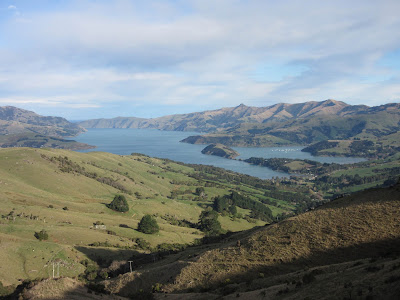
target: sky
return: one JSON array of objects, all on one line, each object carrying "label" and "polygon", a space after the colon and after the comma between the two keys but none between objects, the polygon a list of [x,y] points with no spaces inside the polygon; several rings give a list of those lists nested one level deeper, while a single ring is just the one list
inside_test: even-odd
[{"label": "sky", "polygon": [[279,102],[294,103],[335,99],[351,104],[365,104],[371,106],[400,101],[400,0],[379,0],[326,1],[290,0],[273,1],[209,0],[132,1],[124,0],[0,0],[0,106],[10,105],[35,111],[40,114],[61,116],[71,120],[128,116],[151,118],[170,114],[185,113],[237,106],[242,103],[251,106],[268,106]]}]

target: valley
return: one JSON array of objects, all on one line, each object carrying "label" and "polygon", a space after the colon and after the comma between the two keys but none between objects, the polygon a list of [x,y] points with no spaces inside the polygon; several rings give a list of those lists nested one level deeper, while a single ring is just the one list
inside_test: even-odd
[{"label": "valley", "polygon": [[[0,138],[0,198],[2,202],[0,209],[0,295],[34,297],[49,289],[58,297],[64,298],[71,294],[78,299],[94,299],[98,296],[119,299],[137,297],[206,299],[248,297],[254,299],[291,297],[295,299],[301,295],[320,297],[314,288],[332,281],[341,286],[331,291],[334,295],[394,296],[397,292],[400,232],[396,222],[399,211],[399,191],[400,158],[398,134],[398,106],[389,104],[379,108],[353,107],[341,102],[328,100],[324,102],[280,107],[272,116],[265,118],[272,109],[253,109],[245,106],[204,114],[215,127],[207,127],[209,134],[187,137],[186,142],[197,144],[217,142],[206,147],[181,143],[182,151],[173,150],[178,136],[172,134],[163,141],[160,137],[156,144],[157,151],[173,153],[181,160],[187,154],[186,147],[195,147],[195,158],[220,159],[228,164],[237,163],[272,171],[279,175],[263,179],[209,165],[183,162],[136,153],[126,154],[127,149],[145,149],[152,135],[150,131],[120,133],[126,149],[117,151],[119,139],[113,130],[108,137],[101,131],[93,131],[93,136],[108,140],[115,154],[91,150],[88,142],[78,142],[63,138],[83,132],[85,128],[58,120],[8,108],[3,134]],[[229,146],[263,147],[270,145],[308,145],[302,151],[320,156],[313,159],[288,158],[288,153],[274,156],[243,158],[242,154]],[[138,119],[128,126],[152,127],[164,130],[201,130],[195,121],[188,121],[188,127],[172,127],[189,116],[167,117],[170,127]],[[145,233],[139,228],[145,218],[156,224],[156,230]],[[125,199],[124,210],[118,211],[118,206],[110,204],[113,199]],[[355,162],[346,164],[332,162],[341,156]],[[365,279],[358,281],[350,279],[356,274]],[[83,294],[87,288],[93,297]],[[79,152],[56,148],[75,149]],[[108,124],[101,121],[96,126]]]},{"label": "valley", "polygon": [[235,1],[113,0],[55,1],[7,0],[0,8],[0,300],[400,300],[400,1]]}]

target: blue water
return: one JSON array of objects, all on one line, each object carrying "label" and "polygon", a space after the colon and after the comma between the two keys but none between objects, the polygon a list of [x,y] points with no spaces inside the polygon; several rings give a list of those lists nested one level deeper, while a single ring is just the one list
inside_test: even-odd
[{"label": "blue water", "polygon": [[[179,142],[190,135],[195,135],[200,134],[195,132],[187,132],[165,131],[146,129],[89,129],[88,131],[74,138],[75,141],[97,146],[97,149],[86,150],[81,152],[102,151],[122,155],[128,155],[132,153],[141,153],[154,157],[165,158],[186,163],[212,165],[237,172],[254,176],[264,179],[269,179],[277,176],[284,177],[289,175],[286,173],[274,171],[269,168],[251,165],[244,162],[203,154],[200,152],[206,145],[195,145]],[[281,147],[257,148],[231,147],[241,154],[238,158],[245,159],[252,156],[257,157],[270,158],[274,157],[287,158],[310,159],[325,163],[353,163],[365,160],[361,158],[333,157],[316,157],[301,151],[302,147]]]}]

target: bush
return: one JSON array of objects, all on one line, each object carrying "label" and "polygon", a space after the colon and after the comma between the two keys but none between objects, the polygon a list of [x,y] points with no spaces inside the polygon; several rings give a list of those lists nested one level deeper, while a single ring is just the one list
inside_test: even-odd
[{"label": "bush", "polygon": [[138,231],[148,234],[151,234],[159,232],[159,227],[156,221],[152,216],[147,214],[148,215],[143,216],[141,220],[138,225]]},{"label": "bush", "polygon": [[108,274],[107,271],[103,270],[101,271],[100,271],[98,275],[103,279],[107,279],[108,278]]},{"label": "bush", "polygon": [[134,240],[136,243],[138,248],[145,250],[150,249],[151,245],[149,242],[142,238],[138,238]]},{"label": "bush", "polygon": [[44,229],[39,232],[35,232],[34,236],[40,241],[44,240],[48,240],[48,234]]},{"label": "bush", "polygon": [[129,206],[126,199],[124,195],[116,195],[113,200],[109,205],[108,203],[108,208],[120,212],[125,212],[129,211]]}]

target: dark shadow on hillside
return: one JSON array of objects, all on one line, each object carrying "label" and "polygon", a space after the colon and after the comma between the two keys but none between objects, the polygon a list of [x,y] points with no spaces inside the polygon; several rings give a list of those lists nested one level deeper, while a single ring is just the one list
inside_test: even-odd
[{"label": "dark shadow on hillside", "polygon": [[[263,273],[266,278],[272,276],[307,270],[311,268],[336,264],[345,262],[349,262],[365,258],[372,258],[376,259],[400,257],[400,238],[396,238],[369,243],[360,244],[350,247],[334,249],[330,251],[319,251],[308,257],[301,258],[288,263],[284,263],[278,260],[274,261],[268,266],[259,266],[249,267],[248,270],[235,277],[229,274],[220,277],[218,282],[208,286],[203,286],[199,285],[194,287],[194,291],[202,292],[207,291],[211,292],[216,289],[220,289],[224,287],[227,279],[232,283],[250,283],[254,284],[259,277],[259,273]],[[189,264],[188,254],[195,251],[198,256],[210,249],[206,246],[214,247],[218,245],[202,245],[164,258],[164,262],[146,263],[150,258],[153,259],[154,255],[146,255],[135,252],[132,258],[137,263],[144,263],[136,268],[136,271],[146,270],[140,274],[129,272],[129,268],[124,273],[123,277],[119,277],[112,280],[120,280],[116,285],[124,284],[117,294],[124,297],[138,297],[134,299],[142,299],[140,293],[143,293],[143,298],[151,292],[156,284],[166,284],[174,282],[182,269]],[[103,282],[98,281],[90,285],[92,290],[89,294],[87,287],[67,291],[64,299],[108,299],[108,296],[99,294],[102,289]],[[92,257],[107,255],[111,252],[106,249],[98,249],[82,247],[77,247],[78,250]],[[368,270],[369,265],[367,263],[364,267],[366,276],[371,272],[375,272],[374,269]],[[19,287],[18,291],[21,292],[26,285]],[[186,290],[179,290],[175,293],[185,292],[189,292]],[[10,297],[4,299],[19,299]],[[258,288],[265,288],[265,286],[261,286]],[[12,295],[17,296],[18,292]],[[136,252],[127,250],[121,250],[125,251]]]},{"label": "dark shadow on hillside", "polygon": [[113,274],[111,275],[115,276],[129,271],[129,266],[128,262],[131,258],[142,255],[142,254],[137,251],[128,249],[116,249],[112,248],[113,250],[105,248],[86,247],[80,246],[76,246],[75,249],[81,252],[87,256],[91,260],[97,263],[101,268],[106,268],[110,266],[115,260],[121,262],[111,270]]},{"label": "dark shadow on hillside", "polygon": [[[211,291],[220,287],[228,280],[232,283],[251,282],[258,278],[259,274],[263,273],[265,277],[285,274],[319,266],[324,266],[357,260],[365,258],[394,257],[400,257],[400,238],[385,240],[372,243],[361,244],[345,248],[340,248],[325,252],[319,251],[308,257],[304,257],[293,261],[289,263],[284,263],[278,259],[271,261],[271,265],[259,265],[249,266],[248,270],[242,273],[238,276],[233,276],[230,273],[220,277],[219,281],[208,286],[198,285],[191,289],[198,292],[205,291]],[[146,265],[146,271],[140,274],[124,275],[129,277],[124,278],[125,286],[119,290],[119,295],[127,297],[141,290],[151,291],[153,286],[158,283],[165,284],[173,283],[183,268],[190,264],[189,259],[184,259],[186,251],[175,256],[176,261],[175,263],[160,265],[153,264]],[[188,290],[178,290],[177,293],[188,292]],[[210,249],[202,249],[202,253]],[[138,271],[142,270],[139,267]]]},{"label": "dark shadow on hillside", "polygon": [[352,261],[367,258],[400,257],[400,238],[396,238],[397,239],[384,240],[371,243],[364,243],[344,248],[339,248],[328,251],[316,251],[310,256],[297,259],[287,263],[286,263],[274,258],[271,265],[260,265],[251,267],[245,272],[235,277],[231,275],[222,276],[220,282],[210,287],[215,288],[222,284],[228,278],[233,282],[248,282],[258,278],[258,274],[263,273],[265,277],[285,274],[320,266],[324,266]]}]

